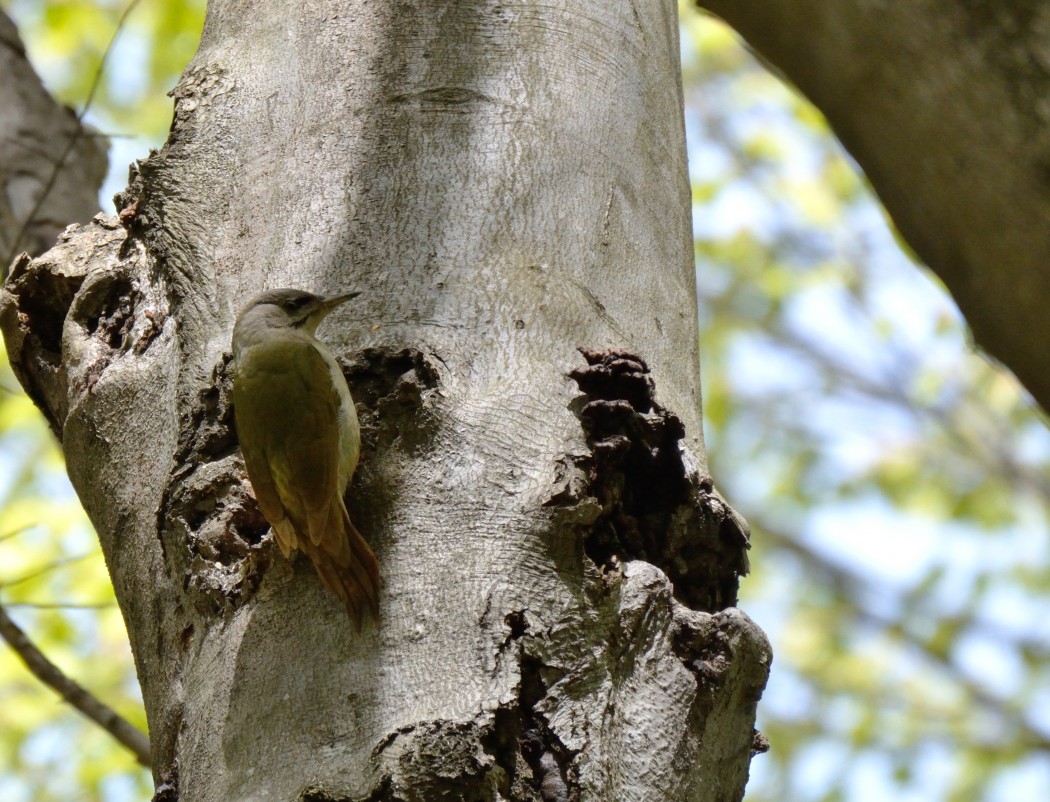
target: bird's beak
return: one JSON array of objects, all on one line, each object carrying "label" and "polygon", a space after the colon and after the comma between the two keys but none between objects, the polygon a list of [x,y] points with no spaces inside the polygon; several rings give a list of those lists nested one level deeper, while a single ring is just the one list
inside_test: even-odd
[{"label": "bird's beak", "polygon": [[321,319],[340,305],[360,295],[360,290],[353,292],[324,298],[319,305],[318,310]]}]

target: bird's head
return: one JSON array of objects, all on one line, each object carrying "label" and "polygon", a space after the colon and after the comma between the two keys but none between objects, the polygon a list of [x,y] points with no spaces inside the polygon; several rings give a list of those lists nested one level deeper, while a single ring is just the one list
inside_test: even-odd
[{"label": "bird's head", "polygon": [[238,317],[239,324],[245,321],[253,321],[269,327],[290,327],[303,329],[312,335],[325,316],[338,306],[361,293],[357,292],[328,296],[320,296],[300,289],[285,288],[265,292],[253,298],[244,308]]}]

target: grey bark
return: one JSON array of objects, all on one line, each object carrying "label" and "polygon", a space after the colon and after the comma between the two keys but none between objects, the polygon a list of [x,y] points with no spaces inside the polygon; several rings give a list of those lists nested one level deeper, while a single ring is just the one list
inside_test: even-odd
[{"label": "grey bark", "polygon": [[988,3],[977,0],[920,0],[904,3],[864,0],[796,0],[786,3],[742,3],[731,0],[704,0],[700,4],[721,16],[816,104],[867,175],[904,238],[950,290],[981,346],[1012,369],[1044,409],[1050,409],[1050,373],[1045,369],[1050,329],[1045,320],[1050,297],[1050,50],[1050,5],[1022,0]]},{"label": "grey bark", "polygon": [[107,149],[105,141],[79,123],[73,111],[57,103],[44,87],[26,57],[25,50],[12,21],[0,10],[0,177],[0,276],[19,251],[40,254],[53,244],[58,234],[69,224],[87,222],[98,210],[98,192],[107,170]]},{"label": "grey bark", "polygon": [[[752,752],[763,748],[752,724],[771,656],[764,635],[734,605],[738,577],[746,570],[746,527],[712,489],[701,434],[696,317],[675,2],[642,0],[599,9],[581,0],[402,4],[225,0],[211,3],[200,49],[177,88],[173,133],[124,194],[120,222],[98,217],[37,260],[20,259],[0,298],[0,319],[14,367],[62,439],[71,476],[97,529],[128,627],[146,705],[160,799],[201,800],[720,800],[741,798]],[[349,507],[382,564],[381,620],[357,635],[306,565],[280,559],[248,492],[231,425],[228,372],[231,327],[237,309],[258,290],[283,286],[363,292],[355,308],[335,313],[320,333],[342,359],[363,420],[363,461],[349,492]]]}]

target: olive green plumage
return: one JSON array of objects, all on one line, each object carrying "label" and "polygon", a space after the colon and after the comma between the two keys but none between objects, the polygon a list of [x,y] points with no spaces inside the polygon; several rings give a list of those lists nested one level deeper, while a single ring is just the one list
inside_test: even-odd
[{"label": "olive green plumage", "polygon": [[233,392],[236,427],[247,471],[259,505],[285,558],[298,549],[308,554],[323,584],[339,598],[359,630],[363,609],[378,613],[379,566],[370,547],[350,521],[342,497],[356,467],[360,450],[360,432],[355,407],[345,380],[330,350],[313,335],[319,323],[333,308],[359,294],[322,297],[296,289],[280,289],[257,295],[239,314],[233,332],[234,371]]}]

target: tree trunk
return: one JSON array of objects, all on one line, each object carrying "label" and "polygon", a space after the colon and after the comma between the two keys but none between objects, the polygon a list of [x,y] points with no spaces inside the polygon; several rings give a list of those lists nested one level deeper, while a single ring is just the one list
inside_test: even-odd
[{"label": "tree trunk", "polygon": [[[0,317],[16,371],[62,437],[72,479],[97,528],[129,630],[151,729],[156,777],[182,800],[721,800],[741,798],[756,737],[752,723],[770,659],[765,637],[734,605],[738,577],[746,570],[746,527],[715,493],[705,466],[701,431],[696,318],[675,2],[642,0],[599,9],[583,0],[461,3],[261,2],[212,2],[199,51],[177,88],[173,133],[125,192],[120,222],[97,220],[37,261],[20,260],[4,292]],[[342,359],[362,420],[365,450],[348,498],[351,513],[381,559],[381,618],[357,634],[302,560],[291,565],[278,554],[250,495],[232,428],[228,372],[232,319],[252,294],[280,286],[363,293],[319,332]]]},{"label": "tree trunk", "polygon": [[947,286],[972,329],[977,342],[1012,369],[1044,409],[1050,410],[1050,373],[1045,369],[1048,346],[1047,305],[1050,300],[1050,129],[1050,5],[1017,0],[992,3],[950,0],[874,3],[869,0],[795,0],[789,3],[740,3],[733,0],[702,0],[700,4],[723,17],[812,100],[865,172],[906,241]]}]

